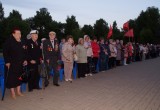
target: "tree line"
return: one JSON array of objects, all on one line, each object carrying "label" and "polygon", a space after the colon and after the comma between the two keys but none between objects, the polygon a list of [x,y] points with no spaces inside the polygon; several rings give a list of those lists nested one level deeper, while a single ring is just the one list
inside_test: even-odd
[{"label": "tree line", "polygon": [[[57,34],[59,40],[67,35],[72,35],[74,38],[76,42],[80,36],[81,37],[82,37],[87,34],[88,35],[92,37],[95,36],[99,39],[101,37],[106,38],[107,35],[109,30],[109,24],[102,18],[101,17],[98,21],[97,19],[92,27],[92,25],[87,25],[87,24],[82,27],[81,27],[76,19],[76,16],[72,15],[73,16],[67,16],[66,21],[65,23],[58,22],[54,20],[48,11],[47,8],[41,8],[37,11],[35,16],[26,19],[22,19],[22,14],[21,14],[16,10],[12,10],[9,15],[8,17],[4,17],[5,12],[2,3],[0,3],[0,48],[2,48],[2,45],[6,38],[10,36],[11,34],[11,30],[15,27],[19,27],[21,30],[22,34],[22,38],[26,38],[26,37],[29,33],[31,29],[37,29],[39,32],[39,37],[41,38],[45,37],[46,39],[48,36],[48,32],[51,31],[55,31]],[[160,12],[158,8],[154,7],[148,7],[145,11],[141,11],[139,15],[136,19],[130,19],[129,22],[129,27],[134,29],[134,39],[132,39],[132,41],[144,43],[150,42],[148,43],[160,43]],[[124,37],[125,30],[122,29],[124,28],[118,29],[116,21],[114,21],[112,25],[113,27],[113,34],[111,38],[116,39],[123,39],[124,41],[128,41],[128,38]]]}]

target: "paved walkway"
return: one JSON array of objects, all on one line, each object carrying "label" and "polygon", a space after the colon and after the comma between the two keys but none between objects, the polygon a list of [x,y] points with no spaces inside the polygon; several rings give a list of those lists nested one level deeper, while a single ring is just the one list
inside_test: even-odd
[{"label": "paved walkway", "polygon": [[51,85],[44,90],[35,90],[31,93],[27,92],[23,93],[26,95],[23,97],[19,97],[15,100],[11,100],[8,89],[4,102],[0,102],[0,110],[160,110],[160,58],[155,59],[148,60],[146,61],[133,63],[127,66],[118,67],[115,69],[107,71],[103,73],[99,73],[93,76],[82,79],[77,79],[72,83],[66,82],[62,82],[60,87],[56,87]]}]

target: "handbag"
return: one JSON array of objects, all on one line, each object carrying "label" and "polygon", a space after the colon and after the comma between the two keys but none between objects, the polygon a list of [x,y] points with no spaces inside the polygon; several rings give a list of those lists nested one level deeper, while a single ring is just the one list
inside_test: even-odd
[{"label": "handbag", "polygon": [[75,53],[74,56],[74,61],[78,61],[78,57]]},{"label": "handbag", "polygon": [[24,66],[23,69],[23,71],[21,75],[18,79],[23,83],[27,83],[30,77],[30,71],[28,71],[27,66]]}]

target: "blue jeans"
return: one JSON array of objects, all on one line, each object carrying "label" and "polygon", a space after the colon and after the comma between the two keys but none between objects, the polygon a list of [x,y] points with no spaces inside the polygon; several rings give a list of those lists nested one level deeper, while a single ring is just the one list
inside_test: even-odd
[{"label": "blue jeans", "polygon": [[109,60],[108,56],[104,55],[100,55],[99,63],[100,69],[100,71],[104,71],[108,69],[108,60]]}]

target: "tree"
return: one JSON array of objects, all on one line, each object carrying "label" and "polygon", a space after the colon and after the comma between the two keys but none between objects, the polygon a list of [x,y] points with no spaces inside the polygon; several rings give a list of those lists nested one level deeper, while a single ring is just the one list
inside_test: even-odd
[{"label": "tree", "polygon": [[68,35],[72,34],[72,31],[75,29],[79,29],[79,25],[77,21],[76,22],[76,17],[72,15],[71,17],[68,16],[66,20],[65,29],[65,34]]},{"label": "tree", "polygon": [[153,41],[154,39],[153,34],[151,30],[152,29],[143,28],[145,29],[141,30],[140,35],[140,39],[141,43],[155,43]]},{"label": "tree", "polygon": [[35,18],[31,17],[24,20],[29,24],[31,30],[37,28],[35,26],[34,19]]},{"label": "tree", "polygon": [[8,17],[8,19],[16,19],[22,21],[22,15],[18,12],[20,11],[14,10],[12,10],[12,13],[11,11]]},{"label": "tree", "polygon": [[65,29],[65,35],[72,35],[75,41],[77,41],[79,37],[82,37],[81,34],[82,36],[81,31],[79,28],[79,25],[77,21],[76,22],[76,17],[72,15],[71,17],[68,16],[66,20]]},{"label": "tree", "polygon": [[[144,34],[144,30],[146,33],[146,29],[148,29],[152,32],[153,36],[151,37],[155,37],[152,39],[156,39],[154,40],[160,42],[160,34],[158,34],[159,32],[160,26],[159,19],[160,21],[160,16],[159,9],[154,7],[148,7],[146,11],[142,11],[135,21],[135,31],[136,37],[139,37],[143,32]],[[138,39],[145,40],[145,39],[138,38]],[[146,41],[141,41],[144,42]]]},{"label": "tree", "polygon": [[80,38],[84,38],[83,37],[82,31],[78,28],[74,29],[73,29],[71,34],[74,38],[74,41],[77,45],[78,42],[79,37]]},{"label": "tree", "polygon": [[108,24],[105,20],[101,19],[99,19],[99,21],[98,19],[94,25],[94,35],[98,38],[102,37],[106,37],[109,30]]},{"label": "tree", "polygon": [[94,30],[92,26],[90,25],[84,25],[82,29],[81,28],[83,35],[89,35],[90,37],[94,36]]},{"label": "tree", "polygon": [[53,28],[52,24],[53,24],[51,15],[50,14],[47,9],[48,8],[40,8],[40,10],[36,12],[36,14],[33,19],[34,23],[33,21],[34,27],[34,28],[39,30],[39,36],[40,38],[44,37],[48,37],[48,35],[49,31],[53,30]]},{"label": "tree", "polygon": [[113,37],[111,38],[116,39],[123,39],[123,36],[121,36],[120,31],[117,26],[117,24],[115,20],[113,23],[113,36],[112,34]]},{"label": "tree", "polygon": [[26,37],[26,36],[29,32],[30,31],[30,27],[28,23],[26,21],[22,20],[21,14],[17,11],[16,10],[12,10],[14,11],[10,12],[9,16],[3,20],[3,24],[2,24],[5,29],[3,31],[3,36],[5,40],[7,36],[11,35],[11,33],[12,29],[16,27],[20,28],[22,34],[22,38]]},{"label": "tree", "polygon": [[2,46],[2,42],[4,41],[3,36],[3,28],[4,30],[3,26],[4,12],[1,1],[0,3],[0,49]]},{"label": "tree", "polygon": [[4,18],[4,9],[1,2],[0,3],[0,20],[1,22]]}]

